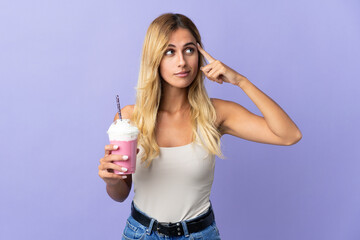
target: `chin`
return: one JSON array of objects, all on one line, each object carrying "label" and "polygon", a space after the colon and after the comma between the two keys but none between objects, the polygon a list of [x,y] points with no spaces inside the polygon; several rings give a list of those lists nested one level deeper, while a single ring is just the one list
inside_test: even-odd
[{"label": "chin", "polygon": [[176,84],[178,88],[185,88],[189,87],[192,83],[194,81],[187,81],[189,82],[185,82],[181,84],[177,83],[179,84]]},{"label": "chin", "polygon": [[178,88],[186,88],[190,86],[194,80],[182,79],[172,79],[170,82],[162,80],[167,84],[167,85]]}]

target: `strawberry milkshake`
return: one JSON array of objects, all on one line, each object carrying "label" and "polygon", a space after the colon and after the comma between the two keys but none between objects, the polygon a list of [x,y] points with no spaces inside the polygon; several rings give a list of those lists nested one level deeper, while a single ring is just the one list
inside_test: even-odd
[{"label": "strawberry milkshake", "polygon": [[118,150],[114,150],[110,153],[113,154],[124,155],[128,156],[128,159],[124,161],[114,161],[114,165],[115,164],[119,165],[128,169],[127,173],[124,173],[114,170],[114,173],[118,174],[130,174],[135,173],[136,166],[137,144],[137,139],[139,132],[138,128],[130,124],[130,119],[118,119],[112,123],[109,128],[107,132],[109,137],[110,143],[119,146]]}]

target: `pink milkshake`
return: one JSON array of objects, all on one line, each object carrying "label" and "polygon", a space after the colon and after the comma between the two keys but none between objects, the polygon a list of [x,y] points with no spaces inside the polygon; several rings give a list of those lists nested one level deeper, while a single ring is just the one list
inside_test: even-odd
[{"label": "pink milkshake", "polygon": [[[131,125],[129,119],[118,119],[112,123],[109,128],[107,132],[109,136],[110,144],[113,144],[119,146],[118,150],[114,150],[110,153],[112,154],[127,155],[129,159],[121,161],[114,161],[114,163],[120,166],[124,167],[128,169],[124,174],[130,174],[135,173],[136,166],[137,144],[137,138],[139,131],[135,126]],[[119,174],[123,174],[115,169],[113,173]]]}]

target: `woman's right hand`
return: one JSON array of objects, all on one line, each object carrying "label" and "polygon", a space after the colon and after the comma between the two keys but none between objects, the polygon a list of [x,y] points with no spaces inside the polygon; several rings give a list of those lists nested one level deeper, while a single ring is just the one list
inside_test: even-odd
[{"label": "woman's right hand", "polygon": [[[115,175],[114,170],[116,170],[125,174],[127,172],[123,170],[121,164],[120,166],[112,162],[115,161],[124,161],[127,159],[123,159],[123,155],[121,155],[111,154],[111,151],[116,150],[119,148],[114,146],[116,145],[110,144],[105,146],[105,153],[104,157],[100,159],[100,164],[98,168],[99,170],[99,176],[107,183],[105,184],[113,185],[117,184],[120,181],[128,177],[127,176],[127,175],[120,174],[116,174]],[[137,154],[139,151],[139,149],[137,149]]]}]

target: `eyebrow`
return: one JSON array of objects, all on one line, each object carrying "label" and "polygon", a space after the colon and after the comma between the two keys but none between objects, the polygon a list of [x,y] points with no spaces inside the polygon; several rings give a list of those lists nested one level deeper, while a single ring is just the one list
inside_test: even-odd
[{"label": "eyebrow", "polygon": [[[196,47],[196,46],[193,42],[189,42],[185,44],[184,43],[184,47],[189,46],[187,45],[192,45]],[[171,44],[169,44],[168,47],[177,47],[175,45]]]}]

